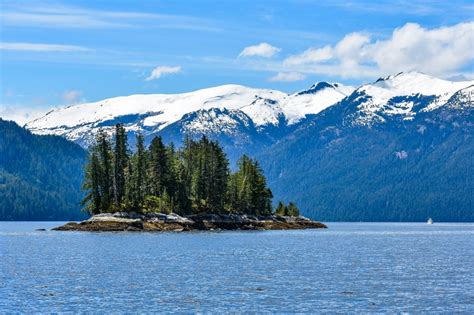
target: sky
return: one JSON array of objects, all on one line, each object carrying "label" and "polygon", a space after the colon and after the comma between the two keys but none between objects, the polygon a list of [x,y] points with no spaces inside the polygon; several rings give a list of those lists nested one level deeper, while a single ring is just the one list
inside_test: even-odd
[{"label": "sky", "polygon": [[446,79],[457,80],[474,79],[474,4],[470,1],[453,0],[449,1],[386,0],[370,1],[315,1],[307,0],[269,1],[245,0],[153,1],[117,0],[72,1],[12,1],[0,0],[0,117],[14,120],[22,124],[56,107],[132,94],[169,93],[180,93],[223,84],[239,84],[259,88],[270,88],[292,93],[306,88],[319,81],[338,82],[355,86],[401,71],[419,71]]}]

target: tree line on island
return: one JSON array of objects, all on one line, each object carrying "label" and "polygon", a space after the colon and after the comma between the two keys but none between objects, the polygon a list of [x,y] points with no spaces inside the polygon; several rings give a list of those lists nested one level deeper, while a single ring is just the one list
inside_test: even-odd
[{"label": "tree line on island", "polygon": [[155,137],[147,149],[142,135],[138,133],[134,153],[129,150],[126,132],[122,124],[116,124],[113,138],[102,130],[98,132],[95,142],[89,149],[89,156],[83,188],[88,192],[82,203],[90,214],[119,211],[144,213],[155,212],[188,215],[202,213],[230,213],[267,216],[273,214],[291,216],[299,216],[299,210],[293,202],[285,205],[280,201],[274,212],[272,205],[272,192],[267,186],[265,178],[257,160],[244,155],[239,159],[235,173],[230,171],[229,162],[225,153],[217,141],[212,141],[204,136],[198,141],[186,137],[182,148],[176,149],[173,144],[165,145],[161,137]]}]

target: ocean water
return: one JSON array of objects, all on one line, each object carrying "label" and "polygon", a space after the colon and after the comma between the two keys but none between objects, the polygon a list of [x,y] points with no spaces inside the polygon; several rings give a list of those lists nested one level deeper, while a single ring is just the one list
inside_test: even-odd
[{"label": "ocean water", "polygon": [[0,312],[44,313],[59,312],[129,313],[144,312],[259,312],[401,313],[474,313],[474,224],[368,223],[328,223],[329,230],[243,232],[143,233],[97,233],[34,231],[38,228],[50,228],[61,224],[57,222],[0,222]]}]

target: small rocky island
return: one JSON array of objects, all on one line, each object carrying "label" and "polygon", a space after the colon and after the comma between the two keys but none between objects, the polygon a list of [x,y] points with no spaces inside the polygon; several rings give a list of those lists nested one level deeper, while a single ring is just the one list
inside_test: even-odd
[{"label": "small rocky island", "polygon": [[119,212],[114,214],[108,213],[104,213],[92,216],[90,219],[77,223],[71,222],[59,227],[52,229],[59,231],[95,231],[99,232],[106,231],[146,231],[150,232],[157,231],[201,231],[244,230],[289,230],[294,229],[327,228],[323,223],[316,222],[301,216],[295,217],[274,215],[266,216],[254,216],[230,214],[201,214],[186,216],[182,216],[175,214],[152,213],[144,215]]},{"label": "small rocky island", "polygon": [[261,230],[325,228],[324,224],[300,216],[300,211],[292,201],[287,204],[281,202],[274,208],[272,202],[273,195],[257,160],[244,155],[237,163],[235,171],[231,171],[227,157],[219,143],[203,136],[199,141],[186,137],[181,148],[176,149],[172,143],[166,145],[160,136],[153,138],[147,149],[143,135],[138,134],[135,142],[136,146],[132,154],[128,144],[127,133],[123,125],[117,123],[113,137],[109,136],[112,130],[100,130],[95,141],[89,148],[89,162],[86,167],[85,178],[83,186],[87,193],[82,203],[86,211],[91,215],[90,219],[77,223],[71,222],[54,229],[61,231],[171,231],[220,230]]}]

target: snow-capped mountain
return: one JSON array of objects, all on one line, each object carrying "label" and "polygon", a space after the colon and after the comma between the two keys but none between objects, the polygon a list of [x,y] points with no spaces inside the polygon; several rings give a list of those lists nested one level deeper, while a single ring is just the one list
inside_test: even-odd
[{"label": "snow-capped mountain", "polygon": [[474,81],[451,82],[412,72],[386,77],[360,87],[337,104],[304,121],[291,133],[257,154],[276,200],[295,200],[306,215],[329,221],[423,221],[430,216],[436,221],[470,221],[474,220],[474,123]]},{"label": "snow-capped mountain", "polygon": [[352,92],[353,88],[341,85],[321,82],[304,91],[293,94],[287,94],[276,90],[256,89],[238,85],[226,85],[175,95],[169,94],[135,95],[112,98],[97,102],[70,106],[53,110],[42,117],[28,123],[26,127],[36,134],[49,134],[60,135],[86,146],[93,138],[96,131],[100,128],[111,130],[116,123],[122,122],[129,133],[142,132],[146,137],[161,133],[167,133],[166,128],[176,129],[176,124],[180,126],[179,133],[202,134],[221,134],[231,135],[241,129],[249,129],[258,134],[264,134],[269,128],[294,126],[308,115],[315,114],[336,103]]},{"label": "snow-capped mountain", "polygon": [[375,124],[395,120],[401,120],[405,121],[412,120],[419,113],[432,111],[446,104],[454,94],[464,89],[474,85],[474,81],[453,82],[440,79],[417,72],[401,73],[376,80],[376,82],[364,85],[355,90],[352,94],[340,103],[351,103],[348,109],[353,112],[345,117],[346,123],[357,125],[362,125],[371,126]]},{"label": "snow-capped mountain", "polygon": [[115,124],[120,122],[124,124],[132,144],[138,131],[144,135],[147,143],[156,135],[162,135],[165,140],[180,144],[185,134],[198,137],[204,134],[221,142],[233,162],[242,154],[256,154],[287,137],[297,137],[295,131],[305,127],[309,124],[320,124],[324,122],[327,126],[358,127],[368,128],[389,123],[404,124],[412,121],[418,116],[441,109],[459,109],[472,106],[474,81],[456,82],[447,81],[416,72],[408,72],[381,78],[372,83],[363,85],[356,89],[335,83],[320,82],[305,90],[290,95],[276,90],[258,89],[237,85],[224,85],[181,94],[165,94],[135,95],[112,98],[97,102],[70,106],[53,110],[42,117],[28,123],[26,127],[36,134],[51,134],[63,136],[87,148],[100,128],[112,133]]},{"label": "snow-capped mountain", "polygon": [[303,91],[292,94],[272,90],[256,89],[235,85],[228,85],[176,95],[136,95],[114,98],[94,103],[76,105],[54,110],[43,117],[26,124],[35,133],[61,135],[86,146],[100,127],[111,131],[118,121],[124,124],[132,141],[136,132],[143,133],[148,143],[156,134],[179,145],[185,134],[197,137],[204,134],[219,141],[233,163],[243,153],[254,155],[260,162],[276,200],[296,201],[305,215],[324,220],[377,221],[422,221],[431,216],[436,221],[473,221],[474,184],[474,81],[453,82],[414,72],[407,72],[382,78],[354,89],[337,84],[320,82]]}]

